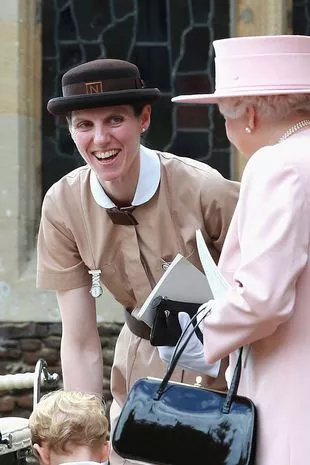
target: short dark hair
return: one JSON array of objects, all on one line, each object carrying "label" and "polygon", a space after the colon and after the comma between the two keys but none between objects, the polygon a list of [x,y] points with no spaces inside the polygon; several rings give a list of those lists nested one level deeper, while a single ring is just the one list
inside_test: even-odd
[{"label": "short dark hair", "polygon": [[144,101],[138,101],[130,104],[131,107],[133,108],[134,114],[137,118],[141,114],[143,109],[148,103]]}]

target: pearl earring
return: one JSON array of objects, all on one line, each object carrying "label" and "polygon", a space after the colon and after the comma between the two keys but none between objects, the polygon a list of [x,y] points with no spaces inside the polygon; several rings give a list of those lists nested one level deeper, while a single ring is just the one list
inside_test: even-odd
[{"label": "pearl earring", "polygon": [[142,128],[142,133],[145,132],[146,129],[144,128]]},{"label": "pearl earring", "polygon": [[247,134],[251,134],[252,133],[252,129],[249,127],[245,127],[245,131]]}]

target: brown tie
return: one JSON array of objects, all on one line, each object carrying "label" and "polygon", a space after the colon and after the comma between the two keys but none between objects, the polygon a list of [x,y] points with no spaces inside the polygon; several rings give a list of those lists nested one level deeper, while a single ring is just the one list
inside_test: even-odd
[{"label": "brown tie", "polygon": [[119,208],[115,207],[107,209],[106,210],[106,211],[113,223],[113,224],[120,225],[137,225],[138,223],[136,219],[134,217],[132,213],[135,208],[134,206],[130,206],[128,207],[123,207]]}]

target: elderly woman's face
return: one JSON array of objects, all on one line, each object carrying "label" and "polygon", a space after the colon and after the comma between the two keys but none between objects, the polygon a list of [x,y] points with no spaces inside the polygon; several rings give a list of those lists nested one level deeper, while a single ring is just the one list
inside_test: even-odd
[{"label": "elderly woman's face", "polygon": [[70,128],[71,135],[80,153],[84,159],[96,173],[99,179],[103,181],[112,181],[127,174],[131,170],[139,169],[139,156],[140,136],[141,132],[149,126],[150,120],[150,106],[145,106],[139,116],[135,115],[132,106],[128,105],[115,106],[74,111],[73,110]]}]

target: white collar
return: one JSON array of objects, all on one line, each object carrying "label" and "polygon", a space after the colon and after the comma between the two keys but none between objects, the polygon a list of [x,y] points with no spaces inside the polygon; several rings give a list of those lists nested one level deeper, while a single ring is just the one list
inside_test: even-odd
[{"label": "white collar", "polygon": [[[158,156],[155,151],[149,149],[141,145],[140,148],[140,170],[138,182],[135,194],[132,203],[133,206],[137,206],[145,203],[152,198],[157,190],[160,180],[160,161]],[[97,204],[105,208],[111,208],[116,207],[114,203],[105,192],[93,170],[91,170],[90,179],[90,186],[92,194]]]}]

